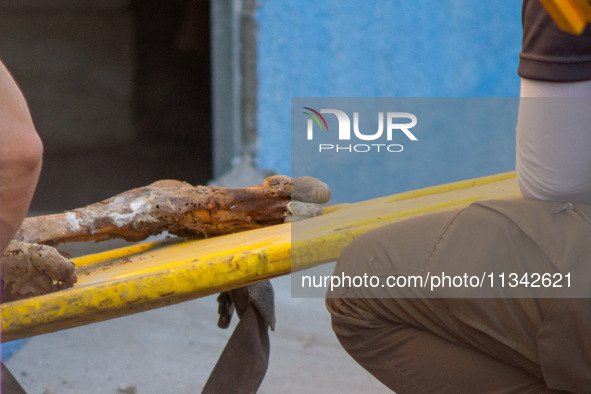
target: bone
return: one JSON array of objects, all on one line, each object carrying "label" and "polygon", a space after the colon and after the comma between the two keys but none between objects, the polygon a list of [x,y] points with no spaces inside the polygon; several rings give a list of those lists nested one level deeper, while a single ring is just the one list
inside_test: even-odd
[{"label": "bone", "polygon": [[304,202],[298,201],[292,201],[288,203],[286,217],[285,222],[293,222],[313,217],[318,216],[322,214],[322,208],[319,204],[315,203]]},{"label": "bone", "polygon": [[293,185],[291,198],[293,200],[307,203],[324,204],[330,200],[331,192],[327,184],[315,178],[307,176],[304,176],[293,179]]},{"label": "bone", "polygon": [[68,242],[97,241],[120,238],[130,241],[138,241],[165,231],[178,236],[209,237],[257,228],[282,223],[290,216],[288,205],[292,198],[310,203],[326,203],[330,197],[330,190],[326,184],[314,178],[306,177],[292,179],[286,176],[274,176],[266,179],[265,183],[245,188],[226,188],[207,186],[193,186],[184,182],[172,180],[159,181],[148,186],[130,190],[103,201],[81,208],[58,214],[26,218],[15,239],[32,243],[55,245]]},{"label": "bone", "polygon": [[67,288],[72,287],[77,280],[74,263],[62,256],[53,248],[48,246],[12,241],[2,256],[2,302],[12,301],[45,294]]}]

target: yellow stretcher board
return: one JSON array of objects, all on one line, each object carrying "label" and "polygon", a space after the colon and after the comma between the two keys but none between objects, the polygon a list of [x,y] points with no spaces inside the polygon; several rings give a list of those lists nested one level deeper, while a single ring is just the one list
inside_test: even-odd
[{"label": "yellow stretcher board", "polygon": [[336,260],[346,245],[358,235],[374,228],[415,216],[433,212],[458,209],[478,200],[520,197],[514,172],[497,175],[428,188],[350,204],[342,204],[326,208],[324,215],[296,223],[297,231],[292,240],[291,223],[202,240],[167,240],[141,244],[74,259],[78,275],[78,283],[72,288],[54,293],[0,305],[2,320],[2,341],[9,341],[78,326],[169,305],[235,288],[320,264]]},{"label": "yellow stretcher board", "polygon": [[576,35],[581,35],[586,27],[587,23],[591,22],[591,0],[539,0],[559,28],[568,33]]}]

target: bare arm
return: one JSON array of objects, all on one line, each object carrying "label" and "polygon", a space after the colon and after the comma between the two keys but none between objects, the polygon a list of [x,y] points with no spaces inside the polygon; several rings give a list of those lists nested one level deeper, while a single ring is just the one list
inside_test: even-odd
[{"label": "bare arm", "polygon": [[1,250],[5,250],[8,244],[20,226],[29,207],[41,169],[43,149],[41,141],[35,129],[25,100],[23,96],[4,64],[0,60],[0,226]]}]

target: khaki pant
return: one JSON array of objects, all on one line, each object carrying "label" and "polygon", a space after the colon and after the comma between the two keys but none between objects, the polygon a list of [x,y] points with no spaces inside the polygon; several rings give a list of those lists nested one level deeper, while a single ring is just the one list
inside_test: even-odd
[{"label": "khaki pant", "polygon": [[[375,288],[368,286],[329,290],[326,301],[335,333],[343,346],[355,360],[396,393],[549,393],[566,392],[591,393],[591,302],[586,291],[580,294],[587,298],[560,298],[565,293],[555,292],[553,298],[526,288],[515,299],[477,289],[467,294],[490,296],[495,298],[458,298],[451,292],[431,292],[425,289]],[[591,204],[564,205],[556,202],[517,199],[476,203],[458,212],[441,213],[419,217],[372,231],[358,238],[346,248],[336,266],[335,275],[374,275],[381,278],[391,275],[424,274],[438,269],[477,272],[497,268],[504,270],[518,268],[527,272],[571,272],[591,287],[591,236]]]}]

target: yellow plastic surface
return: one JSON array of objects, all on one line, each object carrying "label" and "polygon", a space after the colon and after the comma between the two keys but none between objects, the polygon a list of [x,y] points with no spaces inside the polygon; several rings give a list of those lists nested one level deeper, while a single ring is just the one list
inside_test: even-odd
[{"label": "yellow plastic surface", "polygon": [[578,35],[582,34],[588,22],[591,22],[591,4],[589,0],[540,0],[540,1],[559,28],[564,31],[573,34]]},{"label": "yellow plastic surface", "polygon": [[335,260],[347,244],[358,235],[371,229],[411,217],[437,211],[458,209],[476,200],[518,197],[519,193],[514,173],[507,173],[423,189],[351,204],[342,204],[326,208],[324,215],[293,224],[284,224],[210,239],[185,241],[179,240],[152,242],[104,252],[75,259],[79,280],[73,288],[42,296],[0,305],[2,320],[2,342],[55,331],[143,311],[192,299],[245,285]]}]

